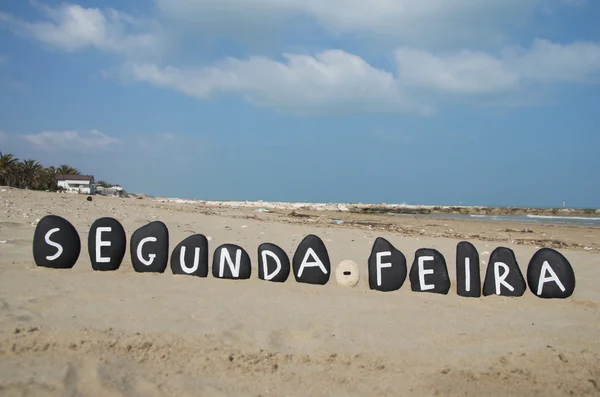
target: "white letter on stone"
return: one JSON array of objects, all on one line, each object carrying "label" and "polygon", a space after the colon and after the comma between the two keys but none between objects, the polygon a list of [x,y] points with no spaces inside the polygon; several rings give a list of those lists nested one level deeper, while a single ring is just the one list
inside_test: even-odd
[{"label": "white letter on stone", "polygon": [[[277,255],[271,251],[267,250],[263,250],[262,253],[263,268],[264,278],[267,281],[272,279],[280,272],[282,267],[281,262]],[[277,267],[275,271],[269,275],[268,272],[267,259],[267,255],[271,257],[275,260]]]},{"label": "white letter on stone", "polygon": [[224,272],[225,260],[226,260],[233,276],[231,277],[238,278],[239,276],[241,261],[241,250],[239,249],[236,250],[236,256],[235,265],[232,261],[227,249],[222,249],[221,252],[219,268],[219,277],[223,278]]},{"label": "white letter on stone", "polygon": [[47,256],[46,259],[51,261],[55,260],[59,257],[60,257],[63,252],[63,247],[59,244],[55,242],[54,242],[49,239],[51,235],[60,230],[59,228],[53,228],[46,233],[45,238],[45,242],[49,245],[54,247],[58,250],[56,254],[52,256]]},{"label": "white letter on stone", "polygon": [[[510,285],[505,280],[509,273],[509,267],[505,263],[499,262],[495,262],[494,265],[495,287],[497,296],[501,294],[501,285],[503,285],[512,292],[515,289]],[[499,273],[499,269],[501,266],[504,270],[501,276]]]},{"label": "white letter on stone", "polygon": [[[544,261],[542,267],[538,284],[537,293],[538,296],[542,294],[544,283],[545,283],[553,280],[564,293],[566,289],[559,279],[557,275],[551,267],[547,261]],[[550,273],[550,277],[546,277],[546,273]]]},{"label": "white letter on stone", "polygon": [[[301,277],[304,269],[306,267],[316,267],[318,266],[324,274],[328,273],[324,265],[311,247],[309,247],[301,264],[298,273],[298,277]],[[311,262],[308,262],[308,257],[311,256],[315,259]]]},{"label": "white letter on stone", "polygon": [[110,233],[113,229],[110,227],[99,227],[96,231],[96,242],[95,246],[96,250],[96,262],[101,263],[106,263],[110,262],[110,257],[101,257],[101,247],[106,246],[111,246],[111,241],[103,241],[101,236],[102,232],[106,232]]},{"label": "white letter on stone", "polygon": [[142,263],[147,266],[150,266],[156,256],[156,254],[152,254],[152,253],[148,255],[149,259],[145,260],[142,255],[142,249],[143,245],[147,242],[156,242],[158,238],[154,237],[147,237],[143,239],[142,239],[138,245],[137,250],[137,256],[141,263]]},{"label": "white letter on stone", "polygon": [[180,253],[180,264],[182,269],[185,273],[190,274],[194,273],[198,268],[199,267],[199,263],[200,247],[195,247],[194,254],[193,264],[192,267],[187,267],[185,263],[185,255],[186,247],[182,245]]},{"label": "white letter on stone", "polygon": [[425,275],[434,273],[434,269],[424,269],[424,261],[430,261],[434,260],[434,256],[420,256],[418,259],[418,270],[420,287],[421,291],[430,290],[434,289],[436,287],[432,284],[425,284]]},{"label": "white letter on stone", "polygon": [[469,257],[465,257],[465,290],[466,292],[470,292],[471,288],[470,287],[470,259]]},{"label": "white letter on stone", "polygon": [[387,268],[392,267],[392,263],[388,262],[384,263],[381,262],[383,256],[391,256],[391,252],[390,251],[386,251],[384,252],[377,252],[376,257],[376,261],[377,281],[377,285],[380,286],[382,285],[382,280],[381,269],[383,268]]}]

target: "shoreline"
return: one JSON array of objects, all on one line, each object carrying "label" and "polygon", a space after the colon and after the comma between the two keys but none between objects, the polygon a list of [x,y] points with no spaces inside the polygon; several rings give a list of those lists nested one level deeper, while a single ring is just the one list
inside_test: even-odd
[{"label": "shoreline", "polygon": [[156,197],[152,200],[160,202],[182,204],[196,204],[208,206],[229,207],[234,208],[239,207],[287,210],[330,211],[370,214],[386,214],[390,213],[412,215],[447,214],[470,215],[534,215],[549,216],[553,215],[570,216],[584,216],[589,217],[600,216],[600,209],[588,208],[547,208],[531,207],[467,206],[431,205],[395,204],[331,203],[294,202],[248,201],[236,201],[200,200],[160,197]]}]

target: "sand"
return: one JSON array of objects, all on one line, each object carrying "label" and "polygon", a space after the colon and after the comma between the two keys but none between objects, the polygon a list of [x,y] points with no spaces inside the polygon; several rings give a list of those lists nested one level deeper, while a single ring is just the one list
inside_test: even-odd
[{"label": "sand", "polygon": [[[600,228],[504,224],[492,222],[403,219],[411,228],[386,230],[364,224],[332,225],[321,216],[297,218],[288,214],[257,213],[255,209],[221,210],[192,204],[100,197],[86,202],[85,196],[4,189],[0,192],[0,396],[240,396],[465,396],[565,396],[600,395],[600,252],[577,242],[577,235],[591,245],[600,241]],[[451,229],[458,235],[486,233],[481,239],[472,238],[484,262],[495,247],[502,245],[514,250],[523,272],[537,247],[569,239],[573,245],[559,250],[572,262],[578,280],[574,295],[566,300],[541,300],[528,291],[521,298],[489,297],[474,299],[457,297],[454,284],[448,295],[411,292],[408,280],[400,291],[384,293],[369,290],[365,264],[376,236],[385,237],[401,250],[411,264],[416,248],[434,247],[445,255],[453,283],[455,248],[458,240],[437,231]],[[123,223],[129,238],[134,230],[152,220],[161,220],[169,226],[171,248],[193,232],[208,235],[211,250],[224,243],[236,243],[247,250],[254,264],[251,280],[237,281],[161,274],[138,274],[132,271],[129,250],[120,269],[115,272],[92,272],[87,252],[87,234],[92,221],[102,216],[114,216]],[[297,284],[292,275],[284,285],[257,280],[257,246],[262,242],[276,242],[291,256],[300,240],[311,232],[325,240],[333,266],[348,258],[359,265],[362,278],[355,289],[338,286],[333,278],[325,287]],[[32,260],[31,246],[35,223],[46,214],[62,215],[76,226],[82,240],[82,255],[73,270],[37,269]],[[523,227],[530,227],[549,240],[527,243],[515,241]]]}]

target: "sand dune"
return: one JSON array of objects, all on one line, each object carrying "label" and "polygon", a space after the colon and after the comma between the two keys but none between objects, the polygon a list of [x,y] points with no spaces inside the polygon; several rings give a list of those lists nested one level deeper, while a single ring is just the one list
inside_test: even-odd
[{"label": "sand dune", "polygon": [[[489,297],[474,300],[457,297],[454,284],[448,296],[411,292],[408,281],[398,292],[380,293],[368,289],[366,261],[375,238],[382,235],[404,252],[410,265],[416,248],[434,247],[445,255],[453,283],[455,246],[459,239],[418,236],[359,228],[280,222],[270,213],[268,218],[205,214],[189,204],[97,197],[90,203],[82,196],[10,190],[0,195],[0,246],[0,394],[4,396],[332,396],[525,395],[529,396],[600,395],[600,265],[600,253],[569,248],[560,251],[571,261],[577,275],[577,289],[568,300],[540,300],[528,291],[522,298]],[[119,271],[107,273],[92,272],[87,254],[87,233],[93,220],[108,215],[121,220],[129,238],[135,229],[157,218],[169,226],[171,250],[182,239],[196,232],[210,236],[210,250],[225,242],[238,244],[247,250],[254,264],[251,280],[235,281],[161,274],[137,274],[132,270],[128,252]],[[291,256],[300,240],[308,233],[318,234],[327,245],[333,266],[347,258],[359,263],[362,279],[355,289],[340,288],[333,279],[325,286],[298,285],[292,277],[283,285],[257,280],[257,246],[264,241],[277,243]],[[72,270],[37,269],[32,260],[31,245],[36,221],[48,213],[63,216],[75,225],[82,240],[82,255]],[[473,240],[483,261],[497,245],[513,248],[523,272],[537,246]],[[556,237],[565,239],[580,234],[598,242],[599,230],[592,228],[548,227]],[[450,224],[458,232],[473,227],[465,221]]]}]

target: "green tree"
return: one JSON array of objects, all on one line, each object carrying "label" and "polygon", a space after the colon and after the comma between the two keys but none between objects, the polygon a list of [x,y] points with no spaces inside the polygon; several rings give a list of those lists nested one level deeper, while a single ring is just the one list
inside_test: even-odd
[{"label": "green tree", "polygon": [[0,184],[4,185],[13,186],[17,184],[19,176],[19,159],[12,154],[4,154],[0,151]]},{"label": "green tree", "polygon": [[62,165],[61,165],[56,169],[56,173],[59,175],[79,175],[81,174],[79,170],[68,165],[64,164]]},{"label": "green tree", "polygon": [[23,160],[20,166],[20,180],[19,187],[23,187],[31,189],[37,189],[41,188],[42,171],[45,169],[37,161],[32,159]]}]

